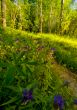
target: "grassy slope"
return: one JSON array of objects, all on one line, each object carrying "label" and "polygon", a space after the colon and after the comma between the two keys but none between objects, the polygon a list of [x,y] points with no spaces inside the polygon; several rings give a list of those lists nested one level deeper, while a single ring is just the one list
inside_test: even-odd
[{"label": "grassy slope", "polygon": [[[72,101],[71,100],[70,96],[71,96],[69,89],[65,88],[60,88],[63,82],[60,80],[58,76],[53,73],[51,66],[52,68],[52,63],[54,63],[52,59],[53,55],[53,51],[50,49],[53,47],[57,48],[56,49],[55,54],[57,59],[58,54],[61,59],[62,55],[61,57],[61,51],[64,52],[64,46],[66,46],[67,50],[69,48],[68,45],[64,45],[66,43],[62,43],[62,45],[59,44],[54,41],[56,41],[54,37],[55,36],[56,36],[58,40],[59,36],[53,35],[52,34],[50,38],[50,35],[38,34],[37,35],[35,34],[22,32],[15,30],[8,30],[4,33],[1,33],[0,36],[0,62],[0,79],[1,77],[0,84],[1,82],[0,89],[0,96],[1,94],[0,104],[6,105],[5,107],[10,109],[14,109],[20,102],[20,100],[19,100],[22,94],[22,90],[25,88],[29,89],[33,87],[33,93],[34,101],[33,101],[25,106],[20,106],[21,108],[21,110],[26,108],[28,110],[34,110],[39,109],[39,105],[41,107],[40,110],[46,109],[47,107],[47,110],[53,109],[53,99],[54,95],[59,94],[63,95],[63,97],[69,101],[66,102],[70,105],[66,104],[67,110],[72,110],[70,106]],[[71,50],[73,51],[73,49],[71,49],[70,48],[70,52],[71,54]],[[52,95],[52,101],[50,98]],[[64,54],[65,58],[68,58],[65,56]],[[53,38],[54,40],[51,39]],[[13,103],[12,105],[10,104]]]},{"label": "grassy slope", "polygon": [[[11,30],[11,33],[9,29],[8,28],[9,35],[12,33],[14,37],[16,32],[17,33],[18,31],[19,35],[20,35],[24,37],[26,36],[31,37],[33,38],[31,39],[41,39],[43,43],[44,42],[45,42],[47,47],[47,45],[51,48],[55,48],[56,49],[55,53],[55,57],[58,62],[59,63],[63,64],[65,66],[70,69],[70,70],[75,72],[76,74],[77,72],[77,39],[75,38],[71,38],[68,36],[69,37],[56,35],[50,34],[39,34],[29,33],[22,31],[21,32],[16,30]],[[6,33],[7,35],[7,32]]]},{"label": "grassy slope", "polygon": [[75,72],[76,74],[77,72],[77,39],[76,38],[72,38],[64,36],[60,36],[51,34],[33,34],[29,33],[31,34],[28,33],[28,36],[31,36],[35,38],[40,38],[44,40],[45,40],[46,43],[48,43],[49,47],[54,48],[56,49],[55,53],[55,57],[58,62],[59,63],[63,64],[65,66],[70,69],[70,70]]}]

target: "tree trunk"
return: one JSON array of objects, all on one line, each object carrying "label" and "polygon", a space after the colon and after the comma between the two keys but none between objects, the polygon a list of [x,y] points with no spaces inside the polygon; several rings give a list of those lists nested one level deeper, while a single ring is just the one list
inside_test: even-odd
[{"label": "tree trunk", "polygon": [[52,13],[52,8],[51,6],[49,17],[49,22],[48,20],[49,24],[49,33],[51,33],[51,19],[52,15],[51,17]]},{"label": "tree trunk", "polygon": [[19,6],[19,20],[18,27],[21,31],[22,29],[22,15],[21,10],[21,6]]},{"label": "tree trunk", "polygon": [[59,31],[61,35],[62,33],[62,24],[63,12],[63,0],[61,0],[61,4],[60,15],[60,22]]},{"label": "tree trunk", "polygon": [[6,26],[6,0],[1,0],[1,10],[2,22],[2,27],[5,28]]},{"label": "tree trunk", "polygon": [[11,12],[11,23],[10,25],[13,29],[15,26],[16,14],[15,10],[13,9]]},{"label": "tree trunk", "polygon": [[42,34],[42,27],[43,21],[42,10],[42,0],[40,0],[40,31]]}]

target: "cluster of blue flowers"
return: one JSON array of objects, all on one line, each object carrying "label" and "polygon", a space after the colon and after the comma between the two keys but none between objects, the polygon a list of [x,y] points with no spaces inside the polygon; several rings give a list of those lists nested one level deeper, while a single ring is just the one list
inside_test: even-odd
[{"label": "cluster of blue flowers", "polygon": [[[60,95],[56,95],[54,98],[54,102],[53,107],[54,105],[54,110],[64,110],[64,107],[65,101],[64,101],[62,96]],[[77,105],[77,99],[74,99],[73,102],[74,105]]]},{"label": "cluster of blue flowers", "polygon": [[77,99],[74,99],[74,102],[73,102],[76,106],[77,104]]},{"label": "cluster of blue flowers", "polygon": [[[64,101],[63,97],[59,94],[54,96],[53,104],[54,110],[64,110],[65,101]],[[27,104],[27,102],[32,101],[33,97],[33,95],[32,90],[30,90],[24,89],[22,95],[22,104]],[[74,99],[73,102],[74,105],[77,105],[77,99]],[[4,110],[3,107],[0,107],[0,110]]]},{"label": "cluster of blue flowers", "polygon": [[[64,108],[65,101],[64,100],[62,96],[58,94],[59,95],[55,95],[54,98],[53,104],[54,110],[63,110]],[[22,101],[24,104],[33,99],[33,95],[31,90],[28,90],[24,89],[22,99]],[[77,105],[77,99],[74,99],[73,102],[73,104]]]},{"label": "cluster of blue flowers", "polygon": [[59,110],[63,110],[64,106],[64,101],[61,95],[56,95],[54,98],[54,104],[53,105],[55,110],[57,110],[59,107]]},{"label": "cluster of blue flowers", "polygon": [[29,101],[33,99],[32,91],[30,90],[25,89],[23,90],[22,103],[26,104],[28,101]]},{"label": "cluster of blue flowers", "polygon": [[[59,108],[61,110],[63,110],[64,106],[64,101],[61,95],[56,95],[54,98],[54,104],[53,105],[55,110],[57,110]],[[22,98],[22,103],[26,104],[27,102],[33,99],[33,95],[31,90],[24,89],[23,91]],[[77,101],[76,99],[74,102],[75,103],[77,103],[76,101]]]},{"label": "cluster of blue flowers", "polygon": [[[59,110],[63,110],[64,106],[64,101],[61,95],[56,95],[54,98],[54,104],[53,105],[55,110],[57,110],[59,107]],[[22,103],[23,103],[25,104],[29,101],[33,99],[32,91],[30,90],[23,89],[25,90],[23,90]],[[76,103],[77,100],[76,99],[74,103]]]},{"label": "cluster of blue flowers", "polygon": [[[64,106],[64,101],[61,95],[56,95],[54,98],[54,104],[53,105],[55,110],[57,110],[59,107],[59,110],[63,110]],[[30,90],[23,89],[25,90],[23,90],[22,103],[23,103],[25,104],[29,101],[33,99],[32,91]],[[77,103],[76,101],[77,101],[76,99],[74,102],[75,103]]]}]

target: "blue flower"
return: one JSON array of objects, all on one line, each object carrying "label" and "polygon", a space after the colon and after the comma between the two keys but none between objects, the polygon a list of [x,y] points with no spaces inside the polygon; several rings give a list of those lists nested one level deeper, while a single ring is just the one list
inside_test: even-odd
[{"label": "blue flower", "polygon": [[32,100],[33,99],[32,92],[33,91],[29,90],[24,89],[23,92],[23,97],[22,102],[25,103],[28,101]]},{"label": "blue flower", "polygon": [[54,108],[57,109],[59,108],[59,110],[63,110],[64,105],[64,101],[61,95],[56,95],[54,98]]},{"label": "blue flower", "polygon": [[55,48],[51,48],[51,51],[56,51],[56,49]]},{"label": "blue flower", "polygon": [[0,110],[3,110],[3,107],[0,107]]},{"label": "blue flower", "polygon": [[74,99],[73,103],[76,105],[77,105],[77,99]]}]

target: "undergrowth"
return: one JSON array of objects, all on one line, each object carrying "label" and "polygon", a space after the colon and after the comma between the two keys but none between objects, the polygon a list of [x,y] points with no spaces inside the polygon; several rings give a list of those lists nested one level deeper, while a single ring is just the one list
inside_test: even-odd
[{"label": "undergrowth", "polygon": [[[54,97],[57,95],[61,95],[64,101],[64,105],[63,109],[66,110],[74,110],[73,107],[73,100],[72,91],[68,88],[65,86],[63,86],[63,82],[59,77],[58,75],[54,73],[52,69],[53,63],[53,57],[57,56],[55,57],[60,61],[58,62],[69,64],[76,70],[77,69],[76,67],[77,63],[71,58],[74,56],[71,56],[74,53],[71,53],[72,49],[68,52],[66,49],[65,51],[63,45],[60,49],[59,46],[60,45],[53,44],[49,39],[45,38],[37,37],[37,35],[27,33],[14,30],[10,30],[8,29],[4,32],[5,31],[1,31],[0,38],[0,108],[4,110],[52,110],[50,109],[54,110]],[[67,62],[66,58],[68,58],[68,60]],[[22,92],[25,91],[25,93]],[[68,55],[66,54],[69,53]],[[69,57],[70,56],[70,58],[67,57]]]}]

